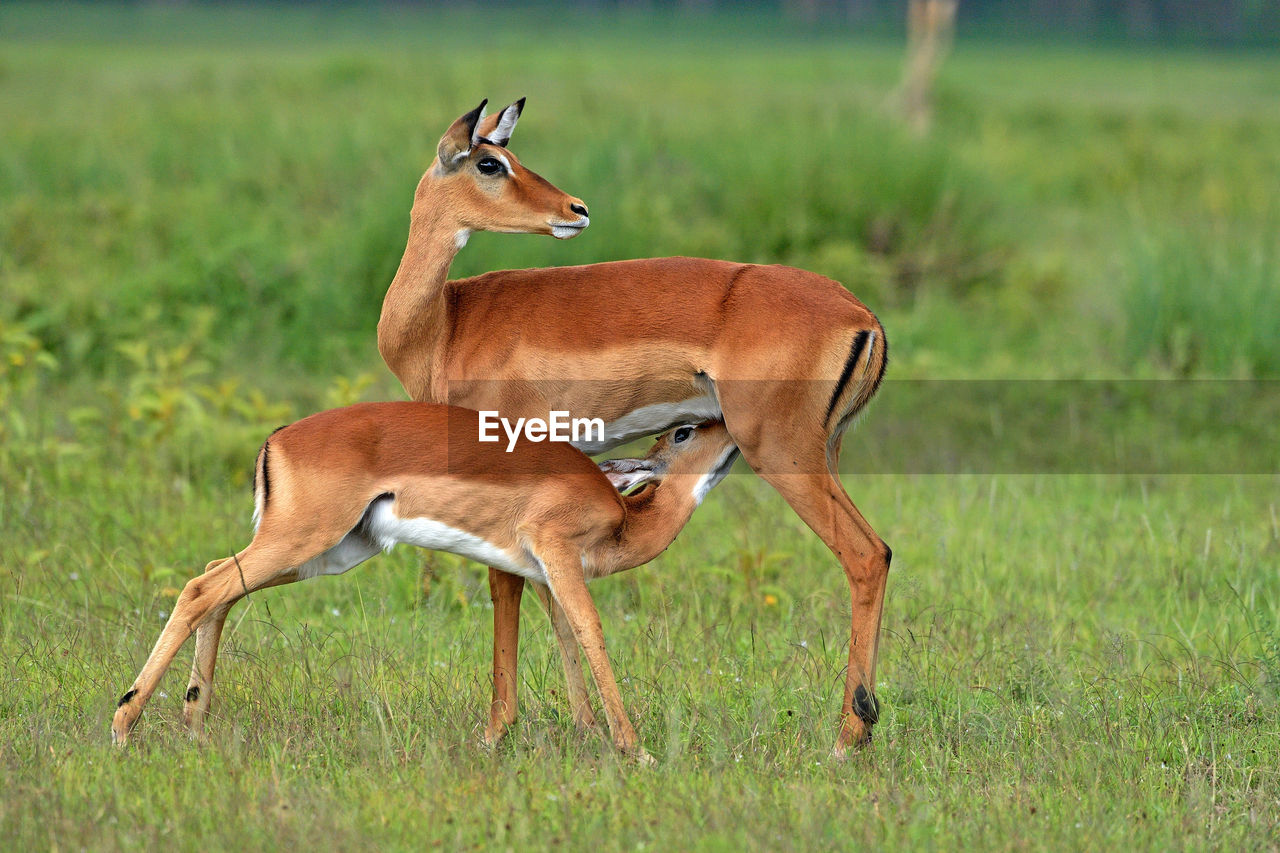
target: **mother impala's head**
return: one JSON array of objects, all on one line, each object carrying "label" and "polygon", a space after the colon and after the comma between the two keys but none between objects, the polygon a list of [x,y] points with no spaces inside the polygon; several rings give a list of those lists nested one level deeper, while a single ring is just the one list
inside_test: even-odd
[{"label": "mother impala's head", "polygon": [[454,122],[440,140],[435,159],[419,184],[416,200],[455,220],[461,234],[476,230],[501,232],[546,234],[561,239],[573,238],[589,225],[588,210],[584,202],[565,193],[526,167],[506,148],[526,100],[522,98],[494,115],[485,116],[486,101]]}]

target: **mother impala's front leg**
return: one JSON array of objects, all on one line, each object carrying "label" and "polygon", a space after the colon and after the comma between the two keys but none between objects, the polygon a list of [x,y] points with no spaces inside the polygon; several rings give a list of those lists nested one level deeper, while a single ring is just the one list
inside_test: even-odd
[{"label": "mother impala's front leg", "polygon": [[483,736],[485,743],[490,746],[496,745],[505,734],[507,729],[517,719],[517,660],[520,606],[525,581],[523,577],[489,566],[489,584],[493,607],[494,636],[493,643],[492,699],[488,723]]}]

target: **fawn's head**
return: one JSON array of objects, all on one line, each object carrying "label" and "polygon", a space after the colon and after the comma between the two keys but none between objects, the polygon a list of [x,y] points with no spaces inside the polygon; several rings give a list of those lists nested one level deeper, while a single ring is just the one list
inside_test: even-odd
[{"label": "fawn's head", "polygon": [[471,231],[543,234],[566,240],[580,233],[589,224],[588,211],[584,202],[565,193],[537,174],[524,167],[506,147],[523,108],[525,98],[521,98],[498,113],[486,117],[484,110],[487,100],[455,121],[440,140],[436,157],[419,184],[416,199],[430,204],[436,212],[450,217],[464,236]]},{"label": "fawn's head", "polygon": [[680,477],[689,478],[695,501],[700,503],[707,493],[728,474],[738,455],[738,450],[722,421],[710,421],[678,426],[661,435],[643,459],[608,459],[599,466],[614,487],[623,492],[645,483],[652,483],[659,487],[667,478]]}]

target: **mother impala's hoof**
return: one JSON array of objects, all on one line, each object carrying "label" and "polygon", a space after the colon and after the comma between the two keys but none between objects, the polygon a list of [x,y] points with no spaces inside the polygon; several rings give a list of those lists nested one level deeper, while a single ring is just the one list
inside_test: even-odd
[{"label": "mother impala's hoof", "polygon": [[498,727],[486,727],[481,736],[481,742],[484,747],[491,750],[496,748],[504,738],[507,732],[507,726],[502,726]]},{"label": "mother impala's hoof", "polygon": [[848,716],[842,726],[840,734],[832,751],[832,757],[839,759],[844,759],[870,746],[872,741],[872,729],[870,724],[858,716]]},{"label": "mother impala's hoof", "polygon": [[846,760],[870,747],[871,743],[871,737],[869,729],[862,738],[858,740],[850,742],[846,742],[843,740],[838,740],[832,750],[831,754],[834,759],[841,760]]},{"label": "mother impala's hoof", "polygon": [[123,709],[117,712],[112,722],[111,733],[112,744],[118,747],[123,747],[127,744],[130,734],[131,724],[126,715],[122,713]]}]

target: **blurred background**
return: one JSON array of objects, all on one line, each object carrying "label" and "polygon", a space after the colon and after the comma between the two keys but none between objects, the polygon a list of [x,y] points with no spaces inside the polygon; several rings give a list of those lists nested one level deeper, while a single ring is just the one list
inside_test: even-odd
[{"label": "blurred background", "polygon": [[892,378],[1262,377],[1280,375],[1280,1],[1084,0],[1069,3],[942,0],[754,3],[586,1],[568,4],[282,3],[3,4],[0,13],[0,393],[11,403],[38,386],[63,401],[52,420],[29,416],[56,432],[99,417],[155,437],[183,431],[228,436],[229,454],[264,425],[323,405],[400,394],[373,346],[380,303],[403,249],[413,189],[448,122],[487,96],[495,105],[529,97],[513,148],[530,167],[591,205],[592,229],[572,242],[482,233],[457,259],[455,277],[496,269],[680,254],[803,266],[840,280],[882,316],[893,344]]},{"label": "blurred background", "polygon": [[[353,375],[380,369],[371,343],[381,298],[400,257],[413,188],[446,124],[484,97],[503,103],[527,94],[530,104],[513,147],[532,168],[591,203],[594,227],[573,243],[483,235],[460,258],[454,273],[680,253],[803,266],[839,279],[882,315],[893,336],[898,376],[1118,374],[1245,377],[1280,373],[1278,226],[1280,187],[1280,2],[1115,0],[1071,3],[915,2],[928,21],[909,38],[906,4],[871,0],[737,4],[682,3],[258,5],[162,3],[130,5],[7,4],[0,10],[2,126],[0,130],[0,323],[29,332],[57,360],[60,379],[104,377],[135,362],[120,345],[193,343],[221,372],[253,369],[255,383],[285,394],[299,371]],[[284,389],[262,376],[264,365],[280,366]]]},{"label": "blurred background", "polygon": [[[1280,393],[1280,0],[929,0],[562,3],[0,3],[0,789],[0,846],[148,849],[195,837],[209,847],[542,847],[563,837],[570,847],[750,849],[815,838],[814,847],[1088,848],[1268,847],[1276,836],[1280,651]],[[475,234],[452,273],[681,254],[800,266],[838,279],[880,315],[892,346],[887,383],[845,445],[844,461],[893,476],[846,477],[852,497],[894,551],[879,672],[882,719],[870,762],[831,763],[850,599],[829,553],[758,477],[730,477],[655,565],[594,587],[630,712],[661,766],[654,774],[621,773],[605,742],[574,733],[546,620],[525,614],[523,727],[497,757],[473,747],[487,694],[488,592],[482,567],[402,549],[344,578],[253,597],[227,634],[212,751],[186,749],[177,715],[182,663],[150,708],[128,773],[104,755],[108,717],[188,577],[248,539],[253,454],[270,429],[325,406],[404,396],[374,346],[379,307],[404,249],[413,191],[447,125],[485,98],[498,105],[529,98],[511,147],[528,167],[590,204],[592,226],[577,239]]]}]

